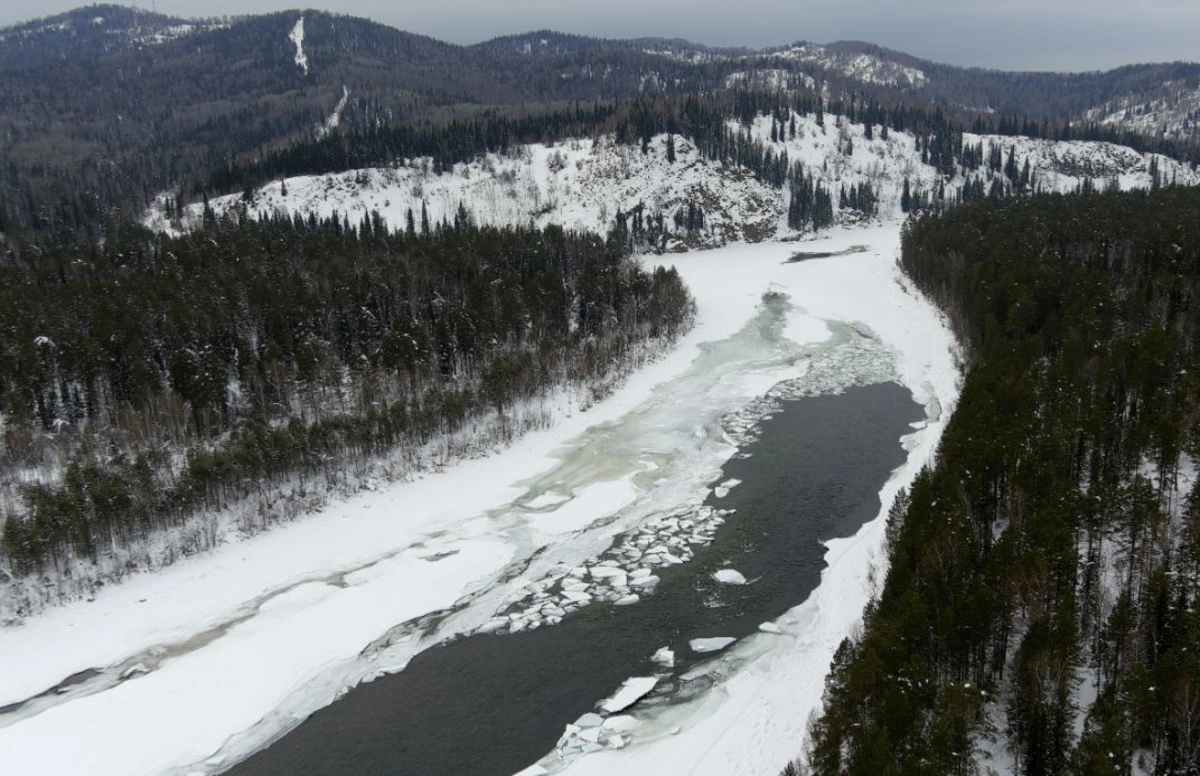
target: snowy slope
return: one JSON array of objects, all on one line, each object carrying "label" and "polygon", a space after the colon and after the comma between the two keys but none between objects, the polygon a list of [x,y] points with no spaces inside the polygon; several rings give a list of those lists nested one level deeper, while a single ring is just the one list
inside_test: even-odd
[{"label": "snowy slope", "polygon": [[[240,194],[216,198],[210,204],[219,215],[243,207],[251,217],[274,213],[331,215],[335,211],[356,224],[376,210],[393,229],[404,229],[409,209],[419,227],[423,206],[431,223],[452,222],[461,205],[477,224],[559,226],[607,233],[618,216],[643,205],[647,214],[661,213],[671,236],[664,250],[673,251],[786,236],[787,191],[771,188],[743,169],[704,158],[688,140],[675,135],[676,162],[667,161],[667,135],[658,135],[643,154],[639,147],[619,145],[610,137],[518,146],[506,154],[490,154],[437,175],[429,158],[410,159],[391,167],[292,178],[262,186],[247,203]],[[750,135],[803,168],[832,193],[836,211],[839,187],[867,184],[877,191],[883,220],[899,215],[902,189],[906,178],[914,192],[943,190],[950,202],[970,177],[992,181],[988,169],[945,177],[923,160],[912,134],[891,131],[885,141],[878,126],[868,141],[865,127],[838,116],[795,116],[796,136],[771,141],[772,118],[760,116],[750,127],[731,121],[730,128]],[[966,134],[964,143],[983,146],[984,158],[997,145],[1006,159],[1012,149],[1019,169],[1029,160],[1035,187],[1042,191],[1073,192],[1088,178],[1101,189],[1116,181],[1122,189],[1150,187],[1151,156],[1114,144]],[[1165,156],[1156,156],[1162,183],[1200,185],[1200,173]],[[188,207],[183,224],[172,224],[163,213],[164,194],[145,218],[152,228],[167,230],[193,227],[203,216],[199,204]],[[685,210],[690,202],[704,208],[704,229],[690,235],[673,225],[672,215]],[[855,223],[857,214],[838,213],[840,223]],[[770,71],[760,71],[752,77],[771,78]]]},{"label": "snowy slope", "polygon": [[289,41],[293,43],[296,49],[294,60],[296,64],[306,76],[308,72],[308,63],[307,56],[303,49],[304,33],[304,19],[302,15],[297,21],[288,36]]},{"label": "snowy slope", "polygon": [[[884,141],[877,126],[870,141],[866,139],[864,125],[851,123],[842,117],[827,116],[822,127],[809,116],[797,123],[797,136],[771,144],[778,151],[786,150],[791,161],[799,161],[836,195],[838,185],[871,184],[879,193],[884,215],[897,215],[904,178],[909,179],[911,187],[929,192],[944,183],[947,199],[962,188],[968,177],[991,177],[986,169],[945,177],[922,159],[912,134],[892,131]],[[1019,169],[1028,159],[1035,182],[1045,192],[1073,193],[1088,177],[1099,187],[1116,178],[1122,189],[1149,188],[1151,159],[1156,159],[1163,183],[1174,181],[1181,185],[1200,185],[1200,174],[1189,166],[1161,155],[1140,153],[1127,147],[1102,142],[1045,140],[1033,138],[964,133],[964,145],[982,144],[985,160],[993,147],[999,147],[1005,160],[1012,149]],[[750,131],[763,143],[770,143],[771,118],[760,116]]]},{"label": "snowy slope", "polygon": [[[676,211],[693,201],[706,208],[706,231],[689,242],[691,247],[712,247],[743,239],[759,240],[776,235],[784,204],[780,194],[745,172],[702,158],[691,143],[676,135],[676,162],[668,162],[666,135],[654,138],[646,155],[636,146],[617,145],[611,138],[574,140],[550,145],[536,144],[518,147],[506,155],[493,154],[441,174],[434,174],[430,158],[413,159],[392,168],[378,168],[327,175],[298,177],[261,187],[248,207],[251,215],[281,211],[292,213],[345,214],[355,224],[372,211],[378,211],[392,228],[404,228],[410,208],[418,226],[424,205],[431,224],[453,220],[461,204],[478,225],[556,225],[604,233],[614,225],[618,211],[628,212],[642,204],[649,213],[663,213],[668,224]],[[212,208],[219,214],[240,206],[240,194],[212,200]],[[200,206],[189,208],[190,224],[201,218]],[[668,249],[683,249],[683,238],[672,241]],[[150,224],[167,228],[160,214]]]},{"label": "snowy slope", "polygon": [[1085,113],[1085,119],[1150,136],[1160,133],[1168,139],[1200,137],[1200,84],[1183,82],[1168,82],[1163,84],[1161,96],[1150,99],[1140,96],[1129,96],[1111,101],[1093,108]]},{"label": "snowy slope", "polygon": [[838,72],[862,82],[904,88],[919,88],[925,85],[928,79],[922,70],[904,65],[869,54],[834,51],[818,44],[807,43],[774,53],[771,57],[816,65],[825,69]]},{"label": "snowy slope", "polygon": [[779,68],[761,68],[747,71],[739,71],[731,73],[726,77],[726,89],[732,89],[739,88],[769,91],[779,89],[788,90],[815,89],[817,82],[809,75]]}]

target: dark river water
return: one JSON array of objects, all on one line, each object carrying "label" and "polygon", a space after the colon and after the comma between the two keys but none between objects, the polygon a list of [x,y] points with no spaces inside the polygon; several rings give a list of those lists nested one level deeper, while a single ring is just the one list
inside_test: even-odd
[{"label": "dark river water", "polygon": [[[844,394],[787,401],[782,412],[763,422],[761,437],[745,450],[753,455],[728,461],[721,477],[743,480],[726,497],[709,503],[735,510],[708,547],[698,547],[693,561],[656,572],[663,578],[655,593],[632,607],[592,604],[555,626],[509,635],[475,635],[424,650],[402,671],[358,686],[332,705],[318,712],[278,741],[227,772],[239,776],[281,775],[510,776],[551,752],[566,726],[614,692],[626,678],[662,672],[649,658],[662,645],[676,650],[675,679],[705,657],[690,654],[688,640],[706,636],[744,636],[804,601],[819,582],[824,564],[821,540],[850,535],[880,510],[878,494],[892,470],[906,458],[898,440],[923,413],[908,391],[892,383],[847,389]],[[726,565],[741,571],[752,584],[718,587],[709,576]]]}]

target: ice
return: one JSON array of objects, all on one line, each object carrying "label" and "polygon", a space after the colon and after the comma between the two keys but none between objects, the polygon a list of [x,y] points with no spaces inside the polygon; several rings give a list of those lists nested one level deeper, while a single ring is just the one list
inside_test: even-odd
[{"label": "ice", "polygon": [[120,674],[120,678],[123,680],[129,679],[142,674],[148,673],[150,669],[143,663],[137,663]]},{"label": "ice", "polygon": [[675,663],[675,652],[666,645],[655,652],[652,658],[653,662],[668,668],[673,667]]},{"label": "ice", "polygon": [[707,653],[719,651],[724,649],[737,640],[732,637],[704,637],[690,640],[689,645],[692,650],[697,653]]},{"label": "ice", "polygon": [[613,602],[615,606],[625,606],[638,603],[640,599],[639,595],[635,594],[631,594],[622,597]]},{"label": "ice", "polygon": [[549,772],[544,768],[538,764],[535,764],[528,767],[515,774],[515,776],[548,776]]},{"label": "ice", "polygon": [[652,588],[658,584],[661,579],[655,575],[650,575],[632,579],[630,582],[630,587],[641,589],[645,589]]},{"label": "ice", "polygon": [[[691,520],[708,532],[723,519],[699,509],[723,462],[738,451],[729,430],[697,440],[694,428],[715,429],[722,418],[745,409],[777,384],[806,376],[810,391],[837,391],[851,378],[899,377],[921,403],[941,406],[926,428],[908,435],[908,460],[880,494],[884,505],[930,460],[958,397],[952,336],[929,304],[911,293],[894,265],[901,227],[835,231],[805,248],[830,251],[867,243],[872,250],[852,256],[785,264],[796,244],[743,245],[651,261],[677,265],[698,303],[698,323],[671,354],[633,374],[622,388],[584,412],[569,411],[565,397],[555,427],[528,434],[505,450],[349,499],[269,533],[229,540],[216,550],[99,591],[94,602],[65,605],[0,632],[0,663],[18,669],[0,671],[0,705],[24,700],[87,668],[121,667],[143,662],[152,670],[132,681],[83,687],[0,729],[6,770],[16,773],[159,773],[225,769],[367,676],[401,668],[424,645],[483,627],[508,628],[507,605],[535,593],[508,580],[516,568],[526,581],[561,576],[585,587],[548,598],[566,611],[592,601],[589,571],[622,532],[651,538],[637,566],[655,569],[679,556],[661,527],[638,533],[656,519]],[[679,736],[582,757],[568,765],[567,774],[664,772],[727,773],[774,772],[801,748],[808,716],[817,707],[834,649],[857,622],[881,569],[884,512],[853,537],[829,543],[821,586],[792,615],[805,639],[750,636],[754,671],[732,672],[680,726]],[[839,344],[839,333],[805,356],[791,340],[763,341],[759,321],[763,291],[775,282],[809,315],[830,322],[831,332],[858,321],[879,338]],[[594,516],[580,505],[576,531],[558,531],[551,512],[536,516],[520,506],[522,497],[561,487],[594,506]],[[456,605],[463,607],[418,639],[398,638],[385,651],[369,647],[395,626]],[[654,481],[637,480],[649,450],[661,464]],[[763,410],[749,407],[744,432],[752,429]],[[160,663],[141,657],[168,651],[173,657]],[[597,600],[612,590],[596,580]],[[71,730],[72,747],[56,745]]]},{"label": "ice", "polygon": [[557,507],[571,500],[571,496],[564,494],[550,492],[546,492],[525,503],[526,508],[536,510],[546,509],[552,507]]},{"label": "ice", "polygon": [[799,311],[793,311],[789,316],[784,331],[784,336],[800,344],[813,344],[823,342],[831,336],[831,332],[827,324],[823,321],[805,314]]},{"label": "ice", "polygon": [[741,484],[741,480],[734,478],[730,478],[714,488],[714,495],[718,498],[725,498],[734,487]]},{"label": "ice", "polygon": [[765,633],[776,634],[780,634],[783,632],[779,625],[772,622],[765,622],[758,625],[758,630]]},{"label": "ice", "polygon": [[577,738],[588,743],[597,743],[600,741],[601,731],[599,727],[592,727],[590,728],[583,729],[577,734]]},{"label": "ice", "polygon": [[[765,633],[748,637],[729,647],[723,658],[737,658],[733,663],[724,664],[718,690],[686,703],[649,708],[639,716],[648,730],[676,731],[677,735],[655,737],[617,751],[610,750],[569,761],[562,771],[566,776],[606,776],[613,773],[659,773],[665,776],[723,776],[730,773],[774,773],[803,750],[809,717],[820,710],[825,675],[837,645],[860,623],[862,610],[875,589],[871,584],[887,570],[881,564],[886,512],[894,497],[932,459],[943,430],[957,402],[959,383],[953,336],[936,311],[911,288],[895,266],[899,238],[894,226],[878,230],[842,231],[804,245],[806,250],[836,252],[860,243],[872,246],[866,253],[785,265],[776,271],[762,268],[762,278],[783,283],[794,307],[802,307],[808,315],[828,321],[863,322],[895,355],[895,375],[923,406],[936,401],[941,410],[929,418],[928,426],[904,437],[907,459],[880,491],[880,512],[853,536],[829,542],[820,585],[805,602],[778,619],[804,638],[783,638]],[[679,266],[693,291],[702,296],[709,281],[716,288],[730,275],[705,275],[704,253],[679,258]],[[741,263],[738,272],[759,272],[749,263]]]},{"label": "ice", "polygon": [[658,682],[657,677],[635,677],[626,680],[613,696],[601,703],[601,709],[610,714],[615,714],[631,706],[654,689]]},{"label": "ice", "polygon": [[595,728],[599,727],[604,723],[604,718],[593,712],[588,712],[579,718],[574,724],[580,729]]},{"label": "ice", "polygon": [[626,733],[633,731],[641,724],[638,720],[631,716],[625,715],[619,715],[617,716],[612,716],[604,720],[602,729],[605,734]]},{"label": "ice", "polygon": [[728,585],[744,585],[747,581],[745,577],[739,572],[733,569],[722,569],[712,574],[713,579],[721,584]]}]

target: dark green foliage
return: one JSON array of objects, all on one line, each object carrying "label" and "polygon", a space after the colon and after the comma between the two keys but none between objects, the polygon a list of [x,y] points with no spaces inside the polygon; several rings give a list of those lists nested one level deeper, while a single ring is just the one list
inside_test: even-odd
[{"label": "dark green foliage", "polygon": [[[891,569],[879,600],[869,610],[864,638],[839,650],[827,688],[825,716],[814,725],[810,762],[817,773],[972,773],[972,742],[987,731],[984,709],[1006,689],[1008,729],[1003,730],[1025,774],[1126,773],[1136,752],[1158,773],[1191,773],[1200,767],[1200,640],[1195,611],[1200,585],[1191,506],[1184,510],[1182,530],[1173,526],[1163,498],[1171,493],[1181,452],[1200,449],[1200,342],[1200,190],[1165,189],[1150,193],[993,199],[912,221],[904,233],[902,267],[947,312],[971,366],[956,410],[944,434],[936,466],[922,473],[889,517],[887,540]],[[1073,695],[1079,681],[1095,682],[1100,695],[1077,742]],[[1102,557],[1117,558],[1118,579],[1100,580]],[[1138,472],[1143,463],[1153,464],[1153,480]]]},{"label": "dark green foliage", "polygon": [[297,474],[334,470],[435,438],[489,412],[504,413],[515,403],[567,382],[601,391],[615,370],[624,369],[641,341],[673,338],[691,324],[691,300],[674,270],[643,271],[627,259],[619,242],[560,230],[476,229],[463,218],[450,228],[419,236],[390,233],[376,217],[355,226],[338,214],[327,220],[228,220],[184,237],[167,238],[130,225],[112,230],[102,246],[52,238],[13,247],[0,269],[0,409],[6,417],[5,477],[24,467],[64,465],[65,474],[58,483],[25,487],[23,514],[7,517],[2,551],[16,570],[27,573],[63,556],[93,556],[107,546],[180,521],[198,508],[214,508]]}]

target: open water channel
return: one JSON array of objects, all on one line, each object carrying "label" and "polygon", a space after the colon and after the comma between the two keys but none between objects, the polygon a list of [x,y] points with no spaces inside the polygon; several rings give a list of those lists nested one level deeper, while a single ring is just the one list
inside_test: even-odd
[{"label": "open water channel", "polygon": [[[805,600],[819,582],[824,560],[823,540],[850,535],[880,510],[879,493],[891,471],[906,459],[899,440],[924,413],[906,389],[890,381],[849,387],[840,393],[780,400],[777,411],[758,421],[757,437],[724,465],[718,482],[741,480],[724,497],[710,496],[707,505],[732,511],[709,544],[695,547],[691,561],[655,572],[662,578],[653,593],[626,607],[598,601],[571,614],[559,624],[511,634],[473,634],[424,650],[401,671],[358,686],[335,703],[317,712],[278,741],[227,771],[238,776],[313,774],[412,775],[445,774],[510,776],[552,752],[566,725],[591,710],[630,677],[659,675],[659,685],[643,704],[679,702],[709,690],[711,679],[688,671],[717,656],[692,653],[688,641],[700,637],[743,637]],[[711,578],[714,570],[735,568],[749,580],[745,585],[720,585]],[[666,645],[678,655],[671,669],[651,662],[651,655]]]}]

